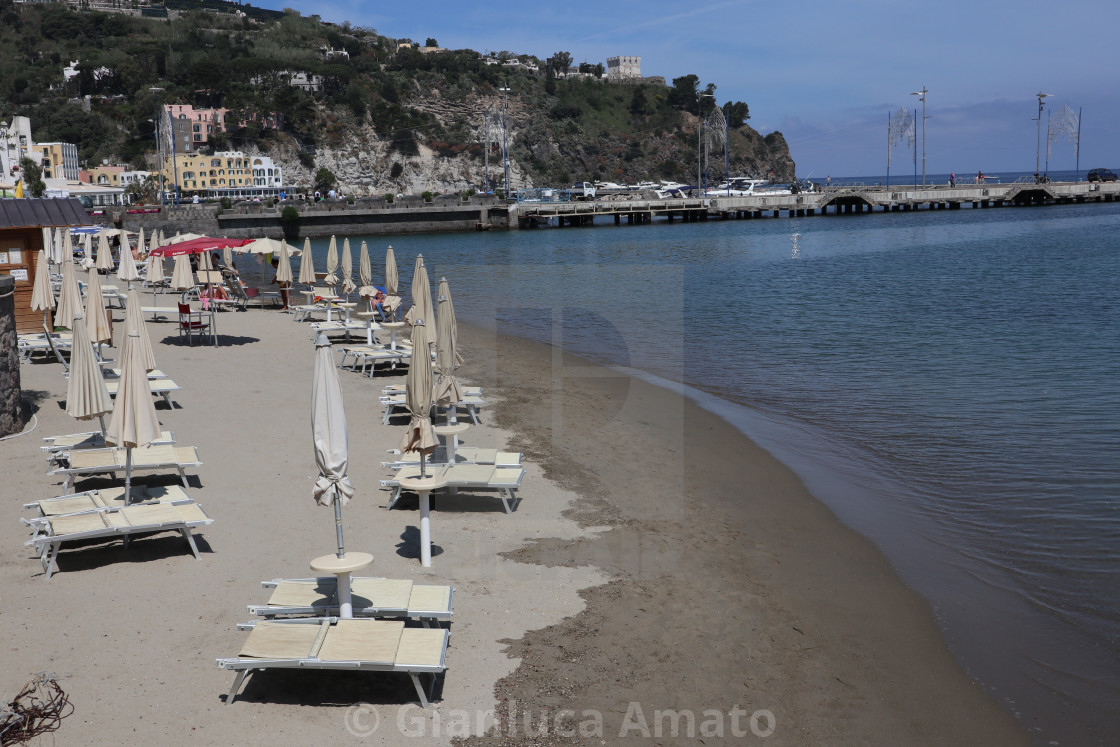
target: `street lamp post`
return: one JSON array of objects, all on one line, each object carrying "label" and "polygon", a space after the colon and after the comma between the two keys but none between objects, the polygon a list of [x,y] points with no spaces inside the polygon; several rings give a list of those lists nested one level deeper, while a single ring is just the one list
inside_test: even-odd
[{"label": "street lamp post", "polygon": [[927,92],[925,85],[920,91],[911,93],[910,95],[917,95],[922,103],[922,185],[925,186],[926,182],[926,145],[925,124],[927,117],[925,113]]},{"label": "street lamp post", "polygon": [[510,195],[509,186],[509,162],[507,142],[508,93],[511,89],[507,86],[498,89],[504,94],[502,121],[502,143],[504,178],[504,198],[508,201]]},{"label": "street lamp post", "polygon": [[1052,95],[1050,94],[1039,92],[1036,96],[1038,100],[1038,114],[1036,118],[1037,125],[1036,129],[1036,169],[1035,173],[1036,181],[1039,176],[1040,162],[1040,153],[1041,117],[1044,107],[1043,99]]}]

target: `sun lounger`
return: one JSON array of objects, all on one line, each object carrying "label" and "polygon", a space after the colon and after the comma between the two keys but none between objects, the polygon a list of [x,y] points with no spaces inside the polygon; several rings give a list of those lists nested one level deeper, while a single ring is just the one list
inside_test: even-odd
[{"label": "sun lounger", "polygon": [[349,369],[356,371],[360,367],[362,373],[371,377],[375,366],[379,363],[388,362],[394,368],[400,364],[411,359],[411,347],[404,347],[399,342],[395,350],[386,345],[372,345],[346,346],[340,347],[342,354],[339,368],[347,368],[347,360],[354,359],[350,362]]},{"label": "sun lounger", "polygon": [[419,674],[431,673],[433,685],[438,674],[446,670],[445,659],[449,632],[443,629],[405,627],[404,622],[372,619],[303,618],[260,622],[238,626],[252,629],[238,657],[217,659],[217,667],[238,672],[226,701],[227,705],[233,702],[247,674],[253,670],[278,668],[299,669],[332,669],[407,673],[411,678],[421,705],[427,708],[428,696],[421,684]]},{"label": "sun lounger", "polygon": [[[103,375],[106,380],[119,379],[121,374],[121,369],[117,368],[109,368],[105,367],[105,362],[103,362]],[[154,369],[147,373],[147,379],[165,379],[169,378],[166,373],[158,369]]]},{"label": "sun lounger", "polygon": [[[55,452],[73,449],[105,448],[106,446],[103,435],[98,431],[92,432],[46,437],[42,440],[46,443],[40,448],[45,451]],[[153,445],[170,445],[175,443],[173,433],[169,431],[161,431],[159,439],[153,442]]]},{"label": "sun lounger", "polygon": [[[60,452],[53,455],[50,475],[63,475],[63,489],[69,492],[74,476],[104,473],[120,473],[126,470],[126,448],[103,448]],[[165,446],[144,447],[132,449],[132,471],[176,471],[187,488],[185,468],[201,466],[196,447]]]},{"label": "sun lounger", "polygon": [[[24,508],[39,510],[40,516],[30,520],[23,520],[27,525],[43,517],[49,517],[107,509],[124,507],[125,488],[120,486],[87,491],[45,499],[24,504]],[[133,504],[152,502],[179,502],[191,499],[179,485],[160,486],[132,485],[131,500]]]},{"label": "sun lounger", "polygon": [[[351,581],[353,613],[355,617],[396,617],[417,619],[426,627],[429,621],[451,619],[453,587],[444,585],[418,585],[409,580],[360,577],[353,577]],[[337,576],[297,579],[279,579],[263,582],[262,587],[272,589],[272,594],[266,605],[248,605],[248,611],[252,614],[268,617],[287,615],[337,616],[339,608],[337,597]]]},{"label": "sun lounger", "polygon": [[[169,393],[182,389],[177,384],[168,378],[156,379],[148,378],[149,391],[154,395],[162,397],[169,407],[174,406]],[[106,379],[105,384],[110,398],[115,398],[117,394],[120,382],[120,379]]]},{"label": "sun lounger", "polygon": [[[512,513],[514,507],[519,500],[515,492],[519,488],[525,473],[524,467],[516,466],[506,466],[475,464],[427,464],[425,471],[425,475],[441,477],[446,480],[446,488],[477,490],[498,490],[505,512]],[[391,510],[401,496],[400,480],[407,477],[416,477],[420,475],[420,465],[404,465],[394,477],[380,481],[381,486],[391,488],[391,496],[386,508]]]},{"label": "sun lounger", "polygon": [[336,333],[345,333],[347,342],[350,341],[352,332],[357,332],[366,333],[369,329],[368,323],[359,321],[346,321],[337,320],[328,322],[314,322],[309,326],[313,332],[313,337],[319,333],[327,334]]},{"label": "sun lounger", "polygon": [[190,530],[213,523],[198,504],[188,500],[168,503],[153,503],[64,515],[44,519],[41,532],[24,544],[36,548],[48,580],[56,569],[57,558],[63,544],[67,542],[122,538],[127,540],[131,534],[179,531],[187,541],[196,560],[200,555]]},{"label": "sun lounger", "polygon": [[[505,466],[520,466],[522,461],[522,453],[502,451],[496,449],[461,446],[456,447],[456,463],[477,464]],[[420,461],[419,452],[408,452],[402,453],[397,450],[392,450],[388,452],[397,456],[396,460],[382,462],[382,466],[397,469],[411,465],[418,465]],[[446,445],[441,445],[425,460],[430,464],[436,465],[448,463]]]},{"label": "sun lounger", "polygon": [[[404,394],[406,391],[406,384],[391,384],[382,388],[382,393],[387,396]],[[464,386],[460,385],[460,390],[463,395],[473,397],[482,397],[482,387],[478,386]]]},{"label": "sun lounger", "polygon": [[[402,414],[408,411],[406,395],[402,393],[381,396],[380,401],[385,407],[382,423],[388,425],[390,417],[395,414]],[[486,403],[480,396],[464,395],[458,403],[457,408],[465,408],[474,424],[479,424],[477,409]]]},{"label": "sun lounger", "polygon": [[57,334],[52,332],[49,336],[43,333],[34,333],[17,335],[17,346],[21,363],[28,362],[35,353],[42,353],[55,356],[64,367],[68,367],[67,361],[62,357],[62,351],[69,351],[73,337],[68,333]]}]

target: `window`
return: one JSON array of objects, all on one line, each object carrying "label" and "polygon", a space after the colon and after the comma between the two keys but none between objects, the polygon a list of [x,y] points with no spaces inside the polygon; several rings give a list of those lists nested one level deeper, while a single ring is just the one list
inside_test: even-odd
[{"label": "window", "polygon": [[211,160],[211,167],[215,168],[219,168],[221,165],[221,160],[217,158]]}]

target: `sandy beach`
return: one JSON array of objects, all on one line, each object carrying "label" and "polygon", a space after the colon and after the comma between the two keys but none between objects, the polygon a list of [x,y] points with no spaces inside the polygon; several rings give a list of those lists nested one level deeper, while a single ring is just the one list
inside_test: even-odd
[{"label": "sandy beach", "polygon": [[[202,560],[195,560],[177,533],[63,551],[56,575],[46,581],[18,518],[34,513],[21,504],[61,493],[58,478],[46,476],[42,437],[93,429],[65,415],[62,366],[42,359],[22,367],[22,387],[37,416],[33,432],[0,443],[4,501],[0,510],[0,620],[8,631],[0,691],[9,696],[40,670],[53,672],[75,708],[52,738],[58,744],[140,743],[251,744],[361,743],[486,744],[681,744],[755,741],[777,744],[1021,744],[1029,739],[1013,717],[969,679],[947,650],[927,603],[902,583],[875,546],[837,521],[786,468],[722,420],[673,392],[531,343],[470,326],[461,328],[465,382],[483,385],[487,403],[466,444],[524,451],[527,472],[516,511],[508,516],[492,494],[441,496],[433,513],[434,566],[420,568],[415,498],[388,512],[383,462],[401,438],[403,418],[381,425],[381,386],[405,381],[403,375],[339,372],[347,409],[354,501],[345,509],[346,548],[374,553],[369,575],[454,585],[456,601],[447,671],[431,710],[420,711],[404,675],[303,671],[252,674],[232,706],[224,703],[234,676],[216,667],[215,658],[236,655],[246,636],[234,626],[250,618],[244,605],[266,601],[261,580],[311,575],[307,562],[334,549],[333,513],[314,504],[310,490],[316,474],[309,415],[313,348],[309,328],[276,311],[254,310],[219,314],[220,347],[180,345],[174,323],[148,323],[159,367],[180,385],[173,408],[157,407],[162,426],[182,445],[197,445],[204,465],[192,471],[190,493],[215,521],[197,533]],[[171,484],[173,476],[141,477],[141,482]],[[78,482],[78,490],[108,484],[92,478]],[[117,340],[123,332],[123,312],[115,310]]]}]

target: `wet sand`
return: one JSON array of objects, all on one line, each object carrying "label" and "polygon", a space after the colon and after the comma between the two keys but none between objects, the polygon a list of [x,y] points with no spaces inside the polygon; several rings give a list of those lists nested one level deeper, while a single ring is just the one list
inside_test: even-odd
[{"label": "wet sand", "polygon": [[[22,503],[59,493],[58,478],[45,476],[41,437],[90,429],[64,413],[65,382],[57,362],[23,366],[23,386],[38,411],[35,432],[0,444],[5,499],[0,510],[0,619],[8,633],[0,691],[13,694],[36,671],[52,670],[76,707],[55,736],[58,744],[158,741],[208,744],[373,743],[444,743],[471,733],[476,744],[643,742],[643,723],[654,743],[696,743],[687,730],[711,743],[768,733],[771,743],[1024,743],[1020,726],[966,677],[947,651],[925,602],[901,583],[878,551],[813,499],[792,473],[726,423],[673,393],[525,342],[464,327],[464,380],[484,386],[488,405],[464,442],[524,451],[528,471],[514,515],[491,495],[439,497],[432,521],[436,552],[431,570],[419,567],[416,500],[386,512],[382,462],[400,438],[402,420],[381,426],[380,385],[403,382],[403,376],[340,373],[348,413],[352,479],[359,492],[344,514],[348,548],[375,554],[368,574],[455,585],[456,591],[448,672],[431,711],[419,712],[403,675],[294,671],[254,674],[231,706],[224,703],[233,675],[215,666],[215,657],[236,655],[245,637],[234,625],[249,618],[244,605],[266,601],[260,580],[310,575],[307,562],[334,549],[333,515],[310,498],[315,472],[309,421],[312,350],[309,330],[276,311],[219,314],[220,348],[180,345],[173,323],[148,323],[159,366],[180,385],[175,408],[157,411],[180,445],[197,445],[204,465],[191,473],[191,493],[215,521],[198,532],[202,560],[193,560],[181,536],[168,534],[63,552],[56,575],[46,581],[17,517],[33,515]],[[81,480],[79,490],[106,483]],[[669,709],[678,711],[674,738]]]}]

